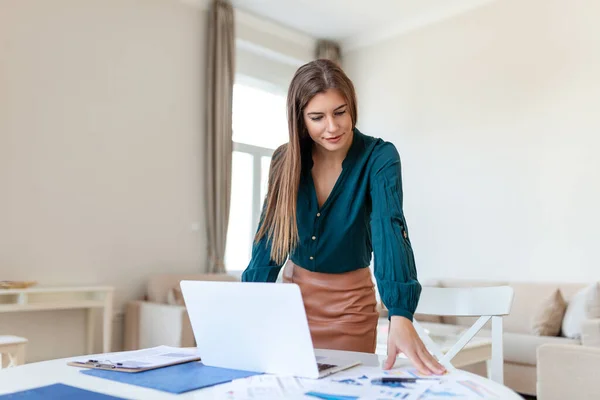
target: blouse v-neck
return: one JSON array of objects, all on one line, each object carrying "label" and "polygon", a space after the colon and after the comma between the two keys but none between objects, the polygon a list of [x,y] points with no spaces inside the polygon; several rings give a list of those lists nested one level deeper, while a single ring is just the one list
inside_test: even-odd
[{"label": "blouse v-neck", "polygon": [[327,197],[321,206],[319,206],[318,198],[316,190],[316,186],[312,174],[312,169],[314,165],[314,161],[312,158],[312,148],[307,157],[310,161],[307,166],[308,184],[312,199],[315,203],[317,209],[320,213],[327,208],[334,200],[337,195],[351,165],[352,158],[355,157],[358,146],[357,143],[360,139],[359,135],[356,130],[353,133],[352,143],[342,162],[342,168],[340,173],[336,179],[335,183]]}]

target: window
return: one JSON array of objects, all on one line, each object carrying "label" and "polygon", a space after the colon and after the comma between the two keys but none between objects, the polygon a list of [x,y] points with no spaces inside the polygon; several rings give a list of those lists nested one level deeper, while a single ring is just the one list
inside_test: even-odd
[{"label": "window", "polygon": [[230,210],[225,261],[228,271],[240,271],[246,268],[250,260],[253,241],[267,189],[268,172],[273,151],[288,140],[285,93],[262,82],[246,80],[242,77],[236,77],[233,92],[233,131],[232,180]]}]

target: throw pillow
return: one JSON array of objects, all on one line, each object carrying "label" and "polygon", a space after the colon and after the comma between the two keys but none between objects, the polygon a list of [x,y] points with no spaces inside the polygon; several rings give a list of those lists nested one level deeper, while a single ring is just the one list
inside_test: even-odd
[{"label": "throw pillow", "polygon": [[536,312],[532,322],[532,334],[539,336],[558,336],[560,332],[563,319],[567,306],[561,292],[557,289],[554,293],[544,300]]},{"label": "throw pillow", "polygon": [[586,298],[586,314],[587,318],[591,318],[592,319],[596,318],[600,318],[600,282],[597,282],[589,287]]},{"label": "throw pillow", "polygon": [[582,325],[585,319],[594,318],[600,318],[600,287],[598,283],[595,283],[582,289],[575,294],[569,302],[565,314],[562,325],[562,332],[563,336],[573,339],[580,339],[582,332]]}]

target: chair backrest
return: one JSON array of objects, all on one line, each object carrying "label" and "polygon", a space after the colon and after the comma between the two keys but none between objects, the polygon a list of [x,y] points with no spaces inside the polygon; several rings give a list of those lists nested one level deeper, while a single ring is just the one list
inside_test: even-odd
[{"label": "chair backrest", "polygon": [[422,287],[422,290],[416,313],[428,315],[467,316],[493,316],[508,315],[511,308],[513,296],[513,289],[508,286],[498,286],[496,287],[456,288]]},{"label": "chair backrest", "polygon": [[492,322],[492,357],[490,369],[491,374],[490,378],[499,383],[503,384],[502,317],[509,314],[511,309],[514,293],[512,288],[508,286],[499,286],[495,287],[453,288],[423,287],[418,306],[415,313],[426,315],[459,316],[476,316],[480,317],[457,341],[445,354],[415,319],[414,326],[426,345],[446,368],[453,368],[451,361],[481,329],[491,318]]}]

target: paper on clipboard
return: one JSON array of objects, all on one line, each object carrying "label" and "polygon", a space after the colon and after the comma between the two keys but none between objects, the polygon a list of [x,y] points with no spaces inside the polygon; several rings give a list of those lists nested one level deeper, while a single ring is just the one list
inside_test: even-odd
[{"label": "paper on clipboard", "polygon": [[171,365],[200,360],[200,356],[196,348],[181,348],[166,346],[158,346],[153,348],[131,351],[92,355],[77,359],[71,360],[68,365],[79,367],[114,370],[124,372],[139,372]]}]

